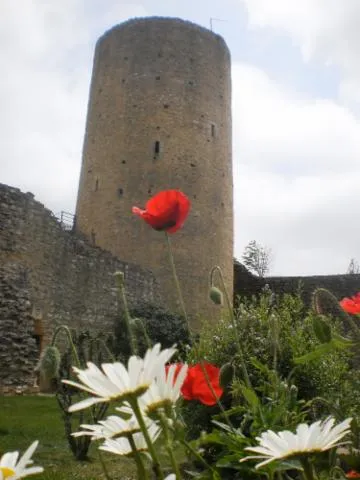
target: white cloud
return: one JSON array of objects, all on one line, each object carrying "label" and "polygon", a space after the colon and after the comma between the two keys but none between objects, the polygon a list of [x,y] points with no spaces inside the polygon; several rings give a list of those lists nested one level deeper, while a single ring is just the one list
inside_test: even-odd
[{"label": "white cloud", "polygon": [[260,70],[252,66],[239,64],[233,66],[234,160],[235,207],[236,211],[236,254],[240,256],[247,242],[254,239],[273,248],[275,255],[273,274],[312,274],[344,272],[351,256],[359,256],[360,225],[354,220],[356,207],[359,203],[360,166],[358,161],[360,154],[360,121],[349,111],[332,101],[317,101],[290,91],[284,91]]},{"label": "white cloud", "polygon": [[[287,274],[333,273],[344,271],[351,257],[358,257],[360,225],[355,216],[355,207],[359,204],[360,156],[360,120],[342,105],[330,100],[316,100],[276,84],[262,71],[251,65],[235,64],[233,70],[234,153],[236,220],[236,256],[240,256],[246,243],[252,238],[273,248],[275,255],[274,273]],[[0,76],[0,160],[1,182],[32,191],[41,202],[54,211],[74,209],[81,155],[92,58],[95,41],[107,28],[132,16],[147,15],[141,4],[96,0],[68,0],[50,2],[22,0],[22,12],[19,16],[18,1],[2,0],[0,4],[0,61],[6,73]],[[250,19],[254,25],[269,25],[288,30],[312,59],[321,50],[324,62],[330,59],[324,54],[329,51],[325,25],[322,50],[312,41],[319,24],[329,25],[327,17],[308,17],[308,10],[315,1],[296,2],[298,10],[293,11],[286,6],[288,2],[251,0],[252,10]],[[296,26],[293,35],[288,28],[289,17]],[[347,71],[351,70],[351,60],[349,56]],[[327,0],[331,11],[334,2]]]},{"label": "white cloud", "polygon": [[319,61],[326,65],[333,65],[338,66],[344,77],[339,89],[340,96],[343,100],[360,102],[360,2],[356,0],[349,0],[343,1],[335,0],[241,0],[245,5],[248,13],[249,25],[253,28],[260,28],[269,27],[290,35],[295,43],[300,47],[305,61]]},{"label": "white cloud", "polygon": [[40,201],[56,212],[60,210],[73,210],[79,173],[92,59],[95,41],[106,29],[132,16],[141,16],[147,13],[141,5],[111,1],[107,2],[105,8],[103,0],[95,0],[90,3],[85,0],[67,0],[48,2],[40,0],[22,0],[20,15],[18,2],[11,0],[2,0],[0,7],[0,61],[6,73],[0,76],[0,103],[2,107],[0,117],[1,182],[17,186],[25,191],[31,190]]}]

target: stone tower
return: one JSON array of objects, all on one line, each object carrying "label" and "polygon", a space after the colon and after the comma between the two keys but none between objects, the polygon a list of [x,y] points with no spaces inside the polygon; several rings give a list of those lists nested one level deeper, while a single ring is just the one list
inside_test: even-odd
[{"label": "stone tower", "polygon": [[163,189],[181,189],[190,199],[193,206],[183,228],[171,237],[177,269],[187,309],[197,327],[196,317],[211,318],[215,308],[208,297],[209,271],[215,265],[221,266],[231,296],[233,289],[233,205],[231,123],[231,72],[229,51],[223,39],[209,30],[183,20],[153,17],[130,20],[107,31],[96,43],[76,212],[76,229],[87,236],[92,242],[122,259],[151,269],[159,280],[164,301],[172,311],[178,310],[177,297],[169,265],[164,234],[154,230],[131,213],[132,205],[144,207],[148,198]]}]

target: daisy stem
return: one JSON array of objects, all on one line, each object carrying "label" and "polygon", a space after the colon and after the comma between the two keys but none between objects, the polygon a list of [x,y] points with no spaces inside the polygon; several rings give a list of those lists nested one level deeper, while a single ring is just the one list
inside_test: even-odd
[{"label": "daisy stem", "polygon": [[180,285],[176,270],[170,239],[170,238],[167,232],[165,232],[165,235],[167,244],[170,263],[175,284],[177,291],[178,297],[183,315],[186,322],[190,337],[192,337],[192,333],[188,317],[186,310]]},{"label": "daisy stem", "polygon": [[143,463],[141,455],[138,451],[132,434],[131,434],[127,436],[127,437],[131,446],[137,468],[138,474],[138,478],[141,479],[148,480],[149,478],[148,474]]},{"label": "daisy stem", "polygon": [[153,468],[155,473],[158,480],[164,480],[164,476],[160,466],[160,463],[157,456],[156,451],[149,435],[144,419],[136,398],[129,398],[130,405],[139,424],[139,426],[143,434],[151,457],[153,461]]},{"label": "daisy stem", "polygon": [[181,480],[181,475],[178,464],[176,460],[172,446],[171,435],[170,437],[168,423],[166,416],[162,413],[161,412],[159,416],[160,418],[160,422],[163,429],[164,435],[165,436],[166,448],[168,452],[171,463],[176,476],[176,480]]},{"label": "daisy stem", "polygon": [[109,474],[105,463],[101,452],[102,451],[98,450],[98,454],[99,460],[103,470],[104,475],[106,480],[112,480],[112,479]]},{"label": "daisy stem", "polygon": [[303,474],[304,480],[316,480],[316,476],[315,478],[313,467],[307,457],[303,457],[305,458],[300,459],[301,464],[303,468]]},{"label": "daisy stem", "polygon": [[210,276],[210,284],[213,285],[213,279],[215,272],[217,272],[221,281],[222,287],[224,293],[233,330],[237,346],[237,348],[240,359],[241,366],[246,386],[251,389],[251,384],[247,369],[245,362],[244,356],[241,345],[241,341],[239,335],[237,327],[237,323],[234,315],[233,306],[230,300],[228,292],[225,283],[221,268],[220,266],[214,266],[211,271]]},{"label": "daisy stem", "polygon": [[118,293],[119,297],[123,304],[125,321],[129,339],[131,352],[132,355],[137,355],[137,348],[135,338],[131,326],[131,318],[128,306],[125,289],[124,282],[124,276],[123,272],[115,272],[114,276],[116,280]]}]

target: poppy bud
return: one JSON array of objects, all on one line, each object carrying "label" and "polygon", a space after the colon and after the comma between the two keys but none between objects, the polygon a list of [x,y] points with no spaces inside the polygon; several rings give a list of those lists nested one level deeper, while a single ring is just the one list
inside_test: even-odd
[{"label": "poppy bud", "polygon": [[317,338],[320,342],[321,343],[326,343],[330,342],[332,338],[332,334],[330,325],[325,321],[324,317],[321,316],[317,316],[313,318],[313,326],[314,332]]},{"label": "poppy bud", "polygon": [[289,399],[289,407],[292,408],[297,404],[298,396],[298,390],[297,386],[293,384],[294,385],[291,385],[289,392],[290,396]]},{"label": "poppy bud", "polygon": [[292,400],[296,400],[297,398],[298,393],[298,389],[296,385],[292,384],[290,388],[290,395]]},{"label": "poppy bud", "polygon": [[43,351],[40,358],[38,365],[36,368],[45,379],[50,380],[59,376],[59,373],[61,357],[59,350],[54,346],[47,346]]},{"label": "poppy bud", "polygon": [[224,389],[228,388],[232,381],[234,377],[235,370],[233,364],[229,362],[223,365],[220,370],[219,375],[219,382],[220,386]]},{"label": "poppy bud", "polygon": [[335,296],[331,292],[323,288],[319,288],[314,291],[313,296],[313,305],[314,309],[318,314],[323,315],[330,315],[343,321],[348,322],[349,320],[349,316],[339,303]]},{"label": "poppy bud", "polygon": [[213,303],[217,305],[223,305],[223,295],[221,291],[221,290],[214,286],[213,285],[210,289],[209,296]]}]

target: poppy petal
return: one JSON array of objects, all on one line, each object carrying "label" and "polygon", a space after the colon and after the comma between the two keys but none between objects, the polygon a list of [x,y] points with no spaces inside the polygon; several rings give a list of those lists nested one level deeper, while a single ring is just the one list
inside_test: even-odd
[{"label": "poppy petal", "polygon": [[156,230],[163,230],[173,234],[182,227],[190,209],[190,202],[186,195],[177,190],[167,190],[160,192],[148,200],[145,211],[135,206],[132,208],[132,212],[137,215],[142,217],[150,226]]}]

